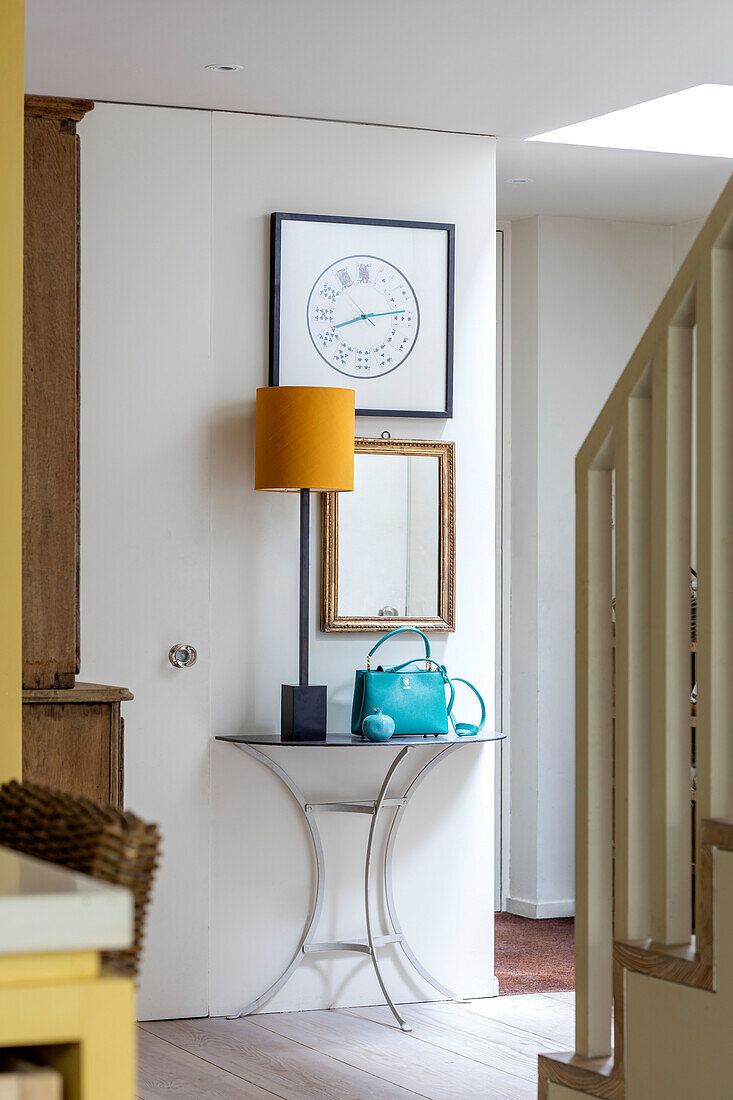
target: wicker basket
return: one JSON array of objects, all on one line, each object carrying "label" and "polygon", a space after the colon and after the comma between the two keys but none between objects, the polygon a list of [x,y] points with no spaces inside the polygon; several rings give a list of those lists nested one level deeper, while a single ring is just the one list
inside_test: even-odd
[{"label": "wicker basket", "polygon": [[138,971],[142,949],[144,922],[159,852],[159,834],[157,826],[144,822],[131,813],[27,781],[13,781],[0,786],[0,844],[33,857],[46,860],[103,881],[126,887],[132,892],[134,900],[134,943],[126,950],[104,952],[102,957],[104,968],[126,976],[135,976]]}]

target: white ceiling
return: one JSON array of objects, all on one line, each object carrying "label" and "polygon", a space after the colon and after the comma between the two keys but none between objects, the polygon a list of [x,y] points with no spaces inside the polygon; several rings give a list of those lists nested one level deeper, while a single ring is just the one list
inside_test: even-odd
[{"label": "white ceiling", "polygon": [[[668,224],[678,224],[706,216],[733,171],[733,160],[541,143],[499,140],[497,156],[497,208],[500,218],[507,221],[538,214],[607,218]],[[534,184],[511,184],[506,181],[517,177],[530,177]]]},{"label": "white ceiling", "polygon": [[[731,161],[522,143],[519,139],[701,83],[733,83],[733,4],[726,0],[410,0],[141,0],[27,0],[26,90],[30,92],[143,103],[249,111],[494,134],[499,137],[499,214],[507,219],[540,212],[675,222],[699,217],[708,210],[733,166]],[[244,71],[227,75],[208,72],[203,66],[215,62],[240,63]],[[501,181],[516,174],[534,177],[533,185],[506,185]]]}]

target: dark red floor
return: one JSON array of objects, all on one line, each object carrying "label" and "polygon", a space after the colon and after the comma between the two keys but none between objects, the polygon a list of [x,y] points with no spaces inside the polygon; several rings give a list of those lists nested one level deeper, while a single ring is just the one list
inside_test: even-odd
[{"label": "dark red floor", "polygon": [[495,913],[495,972],[499,980],[500,995],[565,991],[574,990],[574,918],[538,920],[524,918],[505,913]]}]

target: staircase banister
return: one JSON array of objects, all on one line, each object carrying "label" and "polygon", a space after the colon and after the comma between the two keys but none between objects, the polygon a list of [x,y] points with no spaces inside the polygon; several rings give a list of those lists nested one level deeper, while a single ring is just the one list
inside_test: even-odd
[{"label": "staircase banister", "polygon": [[613,430],[618,411],[635,390],[652,359],[659,340],[659,333],[671,325],[689,323],[687,314],[690,292],[696,283],[699,269],[712,249],[728,244],[723,238],[733,215],[733,176],[726,185],[632,355],[627,365],[590,430],[576,457],[576,477],[592,467],[606,439]]},{"label": "staircase banister", "polygon": [[726,185],[575,458],[576,768],[576,1042],[574,1055],[545,1062],[546,1078],[604,1098],[623,1094],[626,972],[714,992],[713,925],[715,849],[733,849],[733,421],[733,177]]}]

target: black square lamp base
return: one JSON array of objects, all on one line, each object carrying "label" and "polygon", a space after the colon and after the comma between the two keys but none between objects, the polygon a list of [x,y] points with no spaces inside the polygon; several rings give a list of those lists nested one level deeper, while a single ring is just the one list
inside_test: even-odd
[{"label": "black square lamp base", "polygon": [[299,741],[326,740],[327,697],[325,685],[281,685],[281,739],[287,741]]}]

